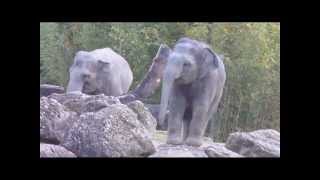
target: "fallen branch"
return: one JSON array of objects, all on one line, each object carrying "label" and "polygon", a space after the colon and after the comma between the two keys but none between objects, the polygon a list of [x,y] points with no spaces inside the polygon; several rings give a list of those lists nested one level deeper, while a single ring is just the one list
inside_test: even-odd
[{"label": "fallen branch", "polygon": [[56,93],[61,94],[65,92],[63,91],[65,91],[63,87],[54,85],[46,84],[40,84],[40,97],[44,96],[48,96],[53,93]]},{"label": "fallen branch", "polygon": [[154,94],[155,90],[160,86],[163,72],[165,66],[167,62],[167,58],[169,55],[171,50],[170,49],[167,45],[163,44],[161,44],[158,51],[156,55],[153,59],[153,62],[150,67],[149,70],[139,85],[133,90],[126,94],[119,97],[120,101],[123,103],[127,103],[136,100],[142,100]]}]

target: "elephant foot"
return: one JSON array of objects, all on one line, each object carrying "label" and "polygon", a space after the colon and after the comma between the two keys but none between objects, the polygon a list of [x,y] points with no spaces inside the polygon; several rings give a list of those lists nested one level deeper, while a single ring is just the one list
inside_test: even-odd
[{"label": "elephant foot", "polygon": [[182,138],[177,136],[171,136],[173,135],[169,136],[168,135],[167,144],[178,145],[184,144],[183,143],[183,139]]},{"label": "elephant foot", "polygon": [[185,142],[186,145],[198,147],[201,146],[202,142],[201,138],[192,137],[188,137]]}]

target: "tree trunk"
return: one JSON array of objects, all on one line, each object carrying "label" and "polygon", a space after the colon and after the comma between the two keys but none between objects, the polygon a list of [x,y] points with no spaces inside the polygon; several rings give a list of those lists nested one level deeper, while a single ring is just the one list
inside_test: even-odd
[{"label": "tree trunk", "polygon": [[207,26],[208,30],[207,37],[207,42],[211,47],[212,45],[212,32],[213,30],[212,29],[213,23],[209,23]]},{"label": "tree trunk", "polygon": [[146,98],[151,96],[155,91],[160,86],[164,68],[166,64],[167,60],[167,58],[169,55],[171,50],[170,49],[167,45],[163,44],[161,44],[157,53],[155,57],[153,58],[153,62],[150,67],[149,70],[142,81],[141,82],[135,89],[126,94],[119,97],[121,102],[123,103],[127,103],[136,100],[142,100]]}]

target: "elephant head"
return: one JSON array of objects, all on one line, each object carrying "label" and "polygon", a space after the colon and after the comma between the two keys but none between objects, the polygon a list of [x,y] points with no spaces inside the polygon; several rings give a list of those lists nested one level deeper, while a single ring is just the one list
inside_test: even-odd
[{"label": "elephant head", "polygon": [[99,79],[99,76],[107,71],[109,64],[109,63],[99,59],[97,59],[94,57],[88,52],[83,51],[79,51],[76,55],[74,59],[74,63],[72,65],[69,70],[70,77],[69,82],[67,88],[67,93],[78,91],[83,92],[89,94],[96,94],[99,88],[98,86],[102,83],[98,83]]},{"label": "elephant head", "polygon": [[201,42],[187,38],[180,38],[177,42],[170,54],[165,68],[164,70],[162,87],[161,98],[161,103],[159,117],[159,123],[163,124],[168,105],[171,92],[174,85],[190,84],[201,79],[206,77],[210,70],[218,68],[219,64],[216,54],[211,50],[209,46]]}]

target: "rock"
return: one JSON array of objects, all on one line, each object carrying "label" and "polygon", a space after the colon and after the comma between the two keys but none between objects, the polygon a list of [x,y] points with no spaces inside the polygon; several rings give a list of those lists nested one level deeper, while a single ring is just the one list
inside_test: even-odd
[{"label": "rock", "polygon": [[75,122],[68,132],[62,145],[74,153],[79,157],[140,157],[147,156],[155,152],[155,148],[151,140],[151,134],[147,129],[138,119],[137,114],[125,105],[116,103],[108,106],[95,112],[86,112],[81,114],[79,119]]},{"label": "rock", "polygon": [[230,134],[227,140],[226,145],[227,148],[244,156],[251,157],[280,157],[280,133],[275,130],[269,129],[261,129],[263,130],[259,130],[251,132],[238,132]]},{"label": "rock", "polygon": [[207,153],[208,157],[243,157],[243,156],[232,151],[226,148],[224,143],[213,143],[204,148],[206,155]]},{"label": "rock", "polygon": [[202,149],[195,147],[184,145],[176,145],[162,144],[157,147],[157,151],[153,154],[149,156],[153,158],[158,157],[162,158],[163,157],[208,157],[204,151]]},{"label": "rock", "polygon": [[73,111],[77,113],[77,114],[81,114],[83,102],[85,102],[85,100],[91,96],[84,94],[80,92],[73,92],[75,93],[61,94],[51,94],[48,98],[54,99],[57,101],[61,104],[65,106],[71,111]]},{"label": "rock", "polygon": [[138,118],[138,119],[147,129],[151,134],[154,134],[156,129],[157,123],[156,119],[155,119],[151,113],[148,108],[146,108],[142,102],[137,100],[135,101],[133,101],[127,104],[127,106],[131,109],[137,114]]},{"label": "rock", "polygon": [[49,98],[45,97],[41,97],[40,100],[40,141],[42,142],[46,142],[54,144],[60,144],[63,139],[68,127],[73,123],[76,118],[76,114],[73,112],[69,112],[64,106],[59,103],[54,99]]},{"label": "rock", "polygon": [[40,115],[45,121],[40,123],[44,132],[51,132],[44,135],[51,137],[55,137],[56,143],[64,147],[75,154],[79,157],[135,157],[148,156],[156,151],[151,139],[151,134],[155,131],[156,121],[148,110],[141,101],[135,101],[131,102],[126,105],[122,104],[117,97],[107,96],[102,94],[93,96],[84,94],[80,92],[75,93],[61,94],[52,94],[41,99],[41,111]]},{"label": "rock", "polygon": [[81,113],[90,112],[95,112],[100,110],[111,105],[115,104],[120,105],[121,103],[117,97],[111,96],[106,96],[102,94],[98,95],[92,96],[90,96],[84,99],[81,105],[81,109],[80,111]]},{"label": "rock", "polygon": [[67,150],[63,147],[57,145],[49,144],[40,143],[40,157],[77,157],[73,153]]},{"label": "rock", "polygon": [[40,84],[40,97],[44,96],[48,96],[53,93],[64,93],[64,88],[60,86],[46,84],[42,84],[41,86]]},{"label": "rock", "polygon": [[41,97],[40,114],[40,132],[42,139],[50,139],[56,141],[41,141],[48,143],[56,143],[73,153],[78,157],[175,157],[240,157],[242,156],[225,148],[222,143],[215,143],[208,137],[203,137],[203,143],[201,147],[195,147],[184,145],[166,145],[167,131],[162,131],[156,130],[157,121],[150,111],[141,101],[137,100],[122,104],[118,97],[106,96],[102,94],[98,95],[88,95],[80,93],[60,94],[53,93],[47,97]]},{"label": "rock", "polygon": [[57,100],[60,103],[65,106],[71,111],[73,111],[79,114],[87,112],[94,112],[113,104],[121,104],[121,103],[117,97],[111,96],[106,96],[102,94],[96,95],[92,95],[92,96],[79,92],[72,92],[74,93],[62,94],[53,94],[47,97]]}]

